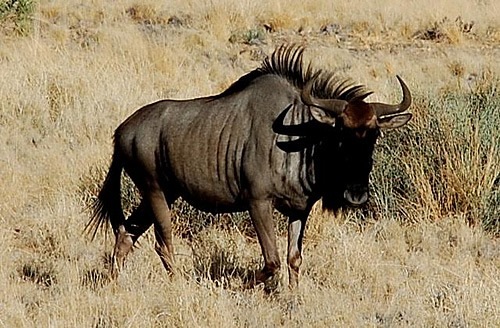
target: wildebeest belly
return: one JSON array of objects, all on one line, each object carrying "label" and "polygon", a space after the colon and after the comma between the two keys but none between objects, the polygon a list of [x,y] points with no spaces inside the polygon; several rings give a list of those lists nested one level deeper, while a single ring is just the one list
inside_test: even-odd
[{"label": "wildebeest belly", "polygon": [[[175,188],[175,193],[180,196],[192,206],[202,211],[214,213],[221,213],[243,211],[247,209],[246,203],[243,198],[235,181],[229,181],[226,179],[222,179],[212,172],[212,175],[207,171],[202,172],[201,168],[193,168],[186,164],[182,170],[172,170],[178,173],[174,178],[176,182],[165,187],[168,188]],[[232,182],[233,186],[228,185]]]},{"label": "wildebeest belly", "polygon": [[220,213],[227,213],[240,212],[248,210],[248,206],[247,203],[241,200],[235,200],[235,202],[220,202],[220,200],[216,200],[203,198],[200,198],[199,195],[187,194],[181,194],[182,199],[184,200],[192,206],[199,210],[215,214]]}]

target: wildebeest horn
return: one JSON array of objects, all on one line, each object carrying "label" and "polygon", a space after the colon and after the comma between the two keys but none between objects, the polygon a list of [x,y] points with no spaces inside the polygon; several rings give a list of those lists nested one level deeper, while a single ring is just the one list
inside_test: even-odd
[{"label": "wildebeest horn", "polygon": [[298,124],[292,125],[284,125],[284,119],[289,111],[293,106],[293,104],[288,105],[278,116],[273,122],[272,127],[273,131],[278,134],[290,136],[309,136],[317,134],[318,128],[314,121],[310,121]]},{"label": "wildebeest horn", "polygon": [[410,106],[412,101],[411,94],[407,86],[401,77],[397,75],[397,78],[401,86],[403,93],[403,99],[400,104],[395,105],[380,103],[371,103],[371,104],[375,110],[377,117],[381,117],[387,115],[395,114],[406,111]]},{"label": "wildebeest horn", "polygon": [[302,90],[301,97],[302,101],[305,105],[312,106],[326,110],[336,115],[340,115],[343,111],[347,103],[346,101],[338,99],[318,99],[312,96],[312,89],[315,81],[319,74],[320,73],[316,73],[306,84]]}]

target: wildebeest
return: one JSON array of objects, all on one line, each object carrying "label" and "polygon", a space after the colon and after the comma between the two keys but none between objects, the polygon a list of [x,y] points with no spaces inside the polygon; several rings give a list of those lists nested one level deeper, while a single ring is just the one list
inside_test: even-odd
[{"label": "wildebeest", "polygon": [[[335,74],[316,69],[311,64],[305,65],[303,61],[303,46],[285,45],[278,48],[256,69],[245,75],[220,94],[191,100],[162,100],[145,106],[135,112],[116,129],[114,136],[114,151],[109,171],[94,206],[94,213],[86,228],[94,234],[109,221],[116,237],[113,258],[115,267],[120,268],[134,243],[153,224],[157,251],[166,269],[171,272],[174,268],[174,258],[170,206],[179,196],[200,210],[216,213],[243,211],[248,210],[259,240],[264,259],[264,267],[255,277],[256,282],[272,282],[280,270],[280,260],[276,244],[272,212],[274,207],[288,218],[288,253],[287,258],[290,288],[297,286],[302,256],[302,242],[307,218],[313,205],[321,199],[325,209],[336,209],[344,205],[358,206],[367,202],[369,174],[372,168],[372,154],[380,129],[400,127],[409,121],[412,115],[406,112],[411,103],[410,91],[401,78],[397,76],[403,92],[403,101],[395,105],[363,101],[371,92],[362,86],[337,78]],[[123,168],[140,191],[143,200],[126,221],[121,206],[120,180]]]}]

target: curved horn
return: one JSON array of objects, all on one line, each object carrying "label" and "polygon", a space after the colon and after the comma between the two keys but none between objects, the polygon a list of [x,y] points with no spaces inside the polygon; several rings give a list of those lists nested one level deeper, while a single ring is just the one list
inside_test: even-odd
[{"label": "curved horn", "polygon": [[380,103],[371,103],[375,110],[377,117],[381,117],[387,115],[396,114],[407,110],[411,104],[412,100],[411,94],[407,86],[401,77],[397,74],[397,78],[401,86],[403,93],[403,99],[400,104],[395,105]]},{"label": "curved horn", "polygon": [[303,103],[308,106],[313,106],[331,112],[336,115],[340,115],[343,111],[348,102],[338,99],[318,99],[312,96],[312,90],[315,80],[319,76],[320,72],[318,72],[310,79],[302,89],[301,98]]},{"label": "curved horn", "polygon": [[292,136],[309,136],[313,135],[318,132],[318,127],[314,123],[314,121],[311,121],[294,125],[285,125],[284,120],[286,116],[289,111],[293,106],[293,104],[290,104],[277,116],[272,125],[272,129],[275,133],[283,135]]}]

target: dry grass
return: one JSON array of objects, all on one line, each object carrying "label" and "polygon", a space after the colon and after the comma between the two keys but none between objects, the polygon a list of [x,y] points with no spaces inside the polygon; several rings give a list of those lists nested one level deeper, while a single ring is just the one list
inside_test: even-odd
[{"label": "dry grass", "polygon": [[[85,2],[58,0],[37,2],[27,14],[0,6],[0,140],[0,327],[49,326],[53,327],[242,326],[406,326],[491,327],[500,325],[500,247],[498,243],[500,210],[500,152],[499,45],[498,4],[494,1],[413,1],[402,6],[396,1],[276,1],[266,2],[215,0],[211,2],[134,0]],[[318,65],[350,77],[377,91],[370,100],[395,101],[400,97],[394,75],[401,74],[414,92],[414,119],[409,127],[388,133],[378,147],[373,177],[374,197],[367,211],[345,212],[334,218],[315,210],[308,224],[301,286],[297,292],[286,291],[269,296],[260,289],[244,290],[241,284],[248,271],[260,267],[260,249],[244,216],[206,217],[181,204],[176,211],[188,219],[177,218],[176,250],[178,264],[184,274],[169,280],[155,254],[152,235],[145,235],[119,280],[110,284],[106,274],[112,240],[101,238],[91,244],[81,233],[89,215],[83,210],[101,183],[111,152],[112,130],[137,107],[161,98],[185,98],[217,93],[244,73],[256,67],[265,54],[282,42],[298,42],[308,44],[307,56]],[[280,224],[280,248],[284,253],[286,238]],[[199,222],[204,218],[215,222],[210,227]],[[132,202],[133,190],[125,197]]]}]

